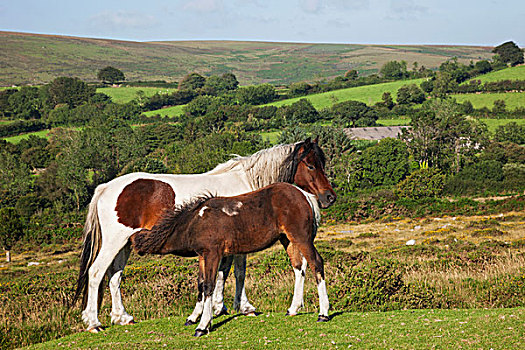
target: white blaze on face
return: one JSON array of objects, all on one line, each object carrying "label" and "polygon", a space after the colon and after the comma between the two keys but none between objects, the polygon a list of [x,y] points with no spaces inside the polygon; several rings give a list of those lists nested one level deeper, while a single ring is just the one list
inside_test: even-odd
[{"label": "white blaze on face", "polygon": [[242,202],[238,202],[233,205],[234,206],[228,207],[224,207],[223,206],[222,211],[229,216],[234,216],[239,214],[239,212],[237,210],[241,208],[243,205],[243,203]]},{"label": "white blaze on face", "polygon": [[199,216],[202,217],[204,215],[204,211],[209,208],[207,206],[203,206],[199,212]]}]

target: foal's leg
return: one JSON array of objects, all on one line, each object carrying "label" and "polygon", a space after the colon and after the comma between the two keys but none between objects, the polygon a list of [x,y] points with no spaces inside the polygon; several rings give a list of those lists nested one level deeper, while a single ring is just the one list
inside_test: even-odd
[{"label": "foal's leg", "polygon": [[204,260],[199,257],[199,263],[198,286],[198,300],[195,307],[193,313],[186,319],[185,326],[196,324],[198,319],[203,312],[204,302]]},{"label": "foal's leg", "polygon": [[204,291],[204,306],[200,322],[195,332],[194,336],[199,337],[208,333],[210,328],[213,316],[212,303],[212,299],[218,266],[220,261],[219,255],[215,252],[205,254],[204,257],[199,257],[200,269],[204,265],[204,285],[203,289]]},{"label": "foal's leg", "polygon": [[120,287],[122,273],[130,254],[131,250],[129,242],[125,247],[121,249],[110,266],[109,266],[107,274],[109,278],[109,283],[112,300],[111,323],[122,325],[134,324],[133,317],[127,313],[123,305]]},{"label": "foal's leg", "polygon": [[234,258],[235,267],[234,271],[236,279],[236,290],[233,308],[243,314],[249,316],[255,316],[255,312],[256,308],[249,302],[247,297],[245,287],[246,265],[246,255],[235,255]]},{"label": "foal's leg", "polygon": [[281,241],[281,242],[285,248],[290,259],[291,264],[294,270],[295,277],[295,281],[294,292],[292,302],[290,307],[287,311],[286,315],[291,316],[296,315],[298,311],[302,308],[304,304],[303,300],[305,275],[307,266],[307,261],[296,246],[290,243],[285,236]]},{"label": "foal's leg", "polygon": [[329,321],[328,313],[329,307],[329,302],[327,293],[325,280],[324,273],[324,263],[322,258],[317,251],[312,242],[307,243],[309,244],[298,244],[298,248],[306,259],[311,268],[315,275],[318,289],[319,301],[320,308],[318,322],[324,322]]},{"label": "foal's leg", "polygon": [[226,306],[224,304],[224,298],[223,300],[224,292],[224,288],[225,282],[229,274],[233,260],[233,256],[222,257],[220,264],[217,276],[217,280],[215,286],[213,297],[213,305],[214,315],[217,316],[228,313]]}]

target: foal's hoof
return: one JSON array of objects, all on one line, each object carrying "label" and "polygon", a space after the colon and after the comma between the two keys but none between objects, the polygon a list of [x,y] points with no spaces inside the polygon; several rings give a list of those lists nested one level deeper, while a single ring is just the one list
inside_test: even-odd
[{"label": "foal's hoof", "polygon": [[130,321],[125,324],[126,325],[135,325],[137,322],[133,320]]},{"label": "foal's hoof", "polygon": [[187,319],[184,325],[186,326],[190,326],[196,324],[196,322],[192,321],[188,319]]},{"label": "foal's hoof", "polygon": [[227,309],[225,308],[221,309],[216,315],[215,313],[215,317],[219,317],[225,315],[229,315],[229,313]]},{"label": "foal's hoof", "polygon": [[287,311],[285,315],[286,316],[296,316],[296,314],[292,314]]},{"label": "foal's hoof", "polygon": [[98,327],[95,327],[87,329],[88,332],[95,334],[99,333],[103,331],[103,328],[100,326],[96,326]]},{"label": "foal's hoof", "polygon": [[327,322],[331,319],[327,316],[320,315],[318,318],[317,322]]},{"label": "foal's hoof", "polygon": [[208,331],[204,330],[196,329],[194,336],[195,337],[200,337],[204,335],[208,334]]},{"label": "foal's hoof", "polygon": [[250,311],[252,312],[245,313],[244,315],[250,317],[256,317],[257,315],[258,314],[254,311]]}]

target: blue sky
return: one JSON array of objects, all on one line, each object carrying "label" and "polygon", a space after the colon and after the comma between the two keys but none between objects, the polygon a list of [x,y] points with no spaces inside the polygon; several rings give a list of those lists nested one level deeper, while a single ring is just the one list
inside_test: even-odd
[{"label": "blue sky", "polygon": [[297,42],[356,43],[383,44],[460,44],[493,46],[512,39],[521,47],[525,46],[525,0],[338,0],[124,0],[91,0],[87,1],[67,0],[0,0],[0,30],[141,41],[160,40],[251,40]]}]

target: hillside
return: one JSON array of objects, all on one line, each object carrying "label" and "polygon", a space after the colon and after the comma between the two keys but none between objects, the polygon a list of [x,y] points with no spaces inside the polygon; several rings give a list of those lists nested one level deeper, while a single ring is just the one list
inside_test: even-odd
[{"label": "hillside", "polygon": [[406,60],[410,69],[414,61],[428,68],[435,68],[448,58],[457,57],[462,63],[491,58],[491,47],[459,46],[439,46],[417,45],[412,46],[290,43],[215,41],[136,42],[20,33],[0,31],[0,68],[0,86],[46,83],[59,76],[75,76],[87,81],[94,81],[98,70],[108,65],[121,69],[129,80],[156,80],[177,81],[186,74],[193,71],[206,75],[233,72],[243,85],[267,82],[274,84],[283,84],[297,81],[327,78],[342,74],[349,69],[357,69],[361,75],[376,73],[384,63],[393,60]]}]

